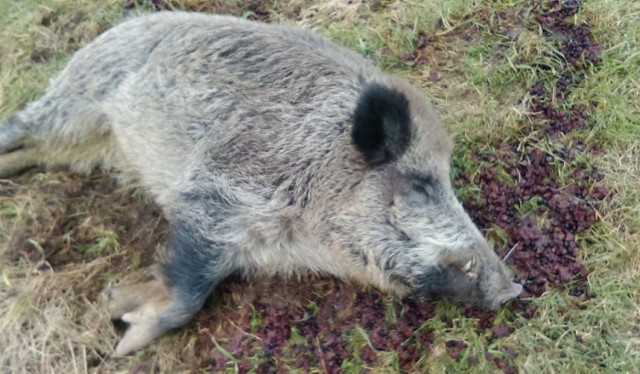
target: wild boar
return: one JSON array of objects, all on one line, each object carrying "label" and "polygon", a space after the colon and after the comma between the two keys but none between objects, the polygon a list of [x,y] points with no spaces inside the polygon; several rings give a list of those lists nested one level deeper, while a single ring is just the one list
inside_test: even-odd
[{"label": "wild boar", "polygon": [[130,325],[115,350],[115,356],[127,355],[169,330],[187,324],[219,282],[232,273],[253,276],[290,275],[301,271],[326,274],[370,284],[401,296],[435,294],[494,308],[520,294],[522,287],[510,280],[510,273],[470,219],[455,196],[450,179],[452,143],[427,98],[403,79],[384,73],[366,59],[310,31],[285,25],[269,25],[231,17],[169,11],[136,18],[117,25],[77,52],[43,96],[4,121],[0,128],[0,175],[8,176],[31,166],[66,166],[76,172],[87,173],[98,167],[113,171],[122,183],[142,189],[153,197],[170,223],[172,234],[157,262],[158,278],[148,283],[107,288],[111,316]]}]

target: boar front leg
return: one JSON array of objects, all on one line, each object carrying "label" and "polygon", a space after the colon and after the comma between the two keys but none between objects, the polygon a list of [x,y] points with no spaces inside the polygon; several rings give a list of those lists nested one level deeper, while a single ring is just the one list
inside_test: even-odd
[{"label": "boar front leg", "polygon": [[109,301],[108,309],[113,320],[119,319],[129,324],[127,330],[117,346],[113,356],[121,357],[145,346],[153,340],[168,331],[186,324],[201,307],[215,286],[234,271],[233,261],[228,258],[230,252],[224,250],[224,245],[207,238],[202,222],[183,221],[172,224],[173,234],[158,267],[159,279],[140,284],[111,287],[106,290]]}]

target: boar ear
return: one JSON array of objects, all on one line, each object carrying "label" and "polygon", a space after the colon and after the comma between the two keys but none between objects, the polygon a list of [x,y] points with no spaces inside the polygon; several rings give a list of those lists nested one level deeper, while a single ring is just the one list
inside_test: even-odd
[{"label": "boar ear", "polygon": [[363,154],[367,162],[372,166],[377,166],[394,160],[400,157],[409,145],[411,136],[410,111],[408,100],[404,94],[377,83],[371,83],[364,88],[359,99],[354,115],[352,134],[353,142]]}]

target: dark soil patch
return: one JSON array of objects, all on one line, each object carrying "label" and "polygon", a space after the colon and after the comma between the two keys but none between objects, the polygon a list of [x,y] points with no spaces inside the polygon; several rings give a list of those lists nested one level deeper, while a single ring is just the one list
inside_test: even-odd
[{"label": "dark soil patch", "polygon": [[[246,286],[231,283],[221,290],[225,300],[220,314],[198,317],[201,326],[209,327],[209,331],[201,332],[195,352],[198,356],[198,366],[215,371],[225,368],[231,361],[212,343],[213,339],[237,360],[242,372],[257,368],[259,372],[286,372],[291,368],[299,368],[307,371],[313,368],[321,368],[326,372],[341,372],[344,365],[352,363],[376,364],[380,352],[397,352],[401,369],[409,371],[429,347],[433,340],[433,331],[415,329],[434,313],[433,301],[393,300],[377,291],[364,291],[345,283],[331,279],[317,279],[310,277],[303,282],[281,280],[265,280]],[[366,333],[364,338],[358,329]]]},{"label": "dark soil patch", "polygon": [[[601,46],[595,43],[587,25],[575,25],[567,19],[579,11],[581,2],[552,0],[542,5],[533,5],[534,27],[542,27],[545,38],[555,43],[564,57],[564,62],[554,68],[563,73],[551,87],[540,81],[531,88],[531,111],[542,132],[532,135],[525,125],[521,133],[494,146],[498,151],[491,154],[476,153],[474,158],[481,164],[496,165],[461,173],[455,182],[459,186],[473,184],[481,187],[479,196],[464,202],[465,208],[480,227],[500,227],[507,235],[507,245],[498,252],[505,257],[511,251],[507,262],[515,271],[517,278],[524,286],[523,298],[540,296],[548,287],[567,288],[578,303],[592,296],[589,292],[586,281],[587,271],[579,261],[580,247],[576,237],[597,222],[596,211],[601,201],[609,196],[601,174],[591,165],[577,162],[576,157],[587,152],[596,153],[600,150],[588,148],[581,137],[590,125],[589,117],[595,106],[585,107],[567,102],[568,92],[582,82],[589,69],[601,65]],[[459,28],[456,32],[438,37],[420,35],[416,41],[416,52],[403,60],[415,65],[427,65],[432,69],[429,78],[433,83],[439,82],[437,56],[443,54],[442,45],[450,38],[474,39],[473,32]],[[470,309],[466,314],[479,319],[481,328],[491,329],[493,338],[507,337],[512,331],[503,325],[492,326],[490,313]],[[510,304],[513,310],[528,318],[534,316],[535,308],[527,302],[517,301]],[[572,168],[570,184],[560,182],[555,169],[560,164]],[[503,360],[488,354],[496,366],[506,371],[512,370]],[[454,359],[464,347],[451,343],[447,348]],[[533,205],[533,210],[521,215],[516,208],[525,204]],[[499,19],[509,19],[509,12],[499,15]],[[508,183],[503,176],[508,176],[516,183]],[[524,145],[516,141],[524,138],[528,139]],[[513,356],[508,348],[502,347],[509,356]],[[548,154],[545,148],[555,149]]]},{"label": "dark soil patch", "polygon": [[[503,257],[512,249],[507,261],[524,287],[523,297],[539,296],[549,287],[568,288],[570,294],[583,301],[590,296],[586,281],[587,271],[578,260],[580,246],[575,237],[596,223],[595,208],[610,194],[602,182],[603,176],[590,165],[578,163],[575,159],[580,153],[596,151],[585,147],[580,131],[589,127],[589,114],[595,107],[585,108],[565,101],[568,92],[582,81],[588,67],[599,65],[601,47],[594,43],[587,27],[570,24],[565,18],[576,13],[581,5],[576,2],[551,1],[544,10],[539,11],[536,21],[543,27],[546,37],[559,42],[559,49],[565,56],[567,62],[555,68],[562,72],[553,89],[538,81],[529,91],[533,98],[530,109],[543,132],[536,134],[523,133],[515,138],[529,138],[524,145],[508,139],[495,147],[500,150],[495,154],[476,154],[476,159],[496,166],[484,167],[475,179],[464,173],[456,183],[461,184],[473,183],[482,186],[480,195],[465,202],[465,207],[479,227],[499,226],[507,233],[507,246],[499,251]],[[554,169],[558,164],[573,168],[571,184],[561,184]],[[512,308],[527,317],[532,317],[534,310],[524,302],[512,303]],[[517,214],[516,207],[527,203],[535,208],[526,214]],[[500,174],[510,176],[516,183],[505,183]],[[554,151],[549,153],[543,151],[549,144],[553,144]],[[505,335],[503,329],[496,335]]]},{"label": "dark soil patch", "polygon": [[[76,264],[90,261],[108,254],[114,250],[115,243],[103,243],[110,238],[115,239],[128,255],[115,257],[112,263],[115,272],[124,273],[128,270],[151,265],[157,243],[166,235],[168,227],[158,208],[149,202],[144,202],[131,196],[131,191],[120,190],[113,179],[102,173],[96,173],[88,177],[58,173],[50,174],[47,178],[35,181],[33,171],[14,178],[15,183],[0,187],[0,196],[13,197],[23,194],[35,197],[30,204],[41,204],[30,208],[37,213],[22,226],[11,232],[8,238],[9,249],[5,255],[7,261],[15,263],[23,258],[33,263],[45,262],[53,268],[61,268],[69,264]],[[97,292],[105,285],[97,284],[94,290],[77,290],[81,294]]]},{"label": "dark soil patch", "polygon": [[[582,299],[588,297],[585,268],[578,261],[579,245],[575,237],[596,223],[595,209],[609,193],[601,182],[604,177],[589,165],[579,165],[574,161],[577,155],[589,151],[580,137],[580,131],[588,127],[589,112],[596,108],[585,108],[563,101],[570,89],[580,83],[587,67],[600,64],[599,52],[601,48],[594,43],[587,27],[570,24],[564,19],[578,11],[580,3],[551,1],[548,10],[541,12],[536,18],[549,38],[557,39],[567,62],[558,68],[562,73],[553,90],[538,81],[529,92],[533,98],[530,109],[544,132],[532,136],[523,144],[508,140],[498,146],[498,154],[476,154],[476,159],[500,166],[484,168],[474,181],[467,174],[458,182],[479,184],[482,188],[480,198],[467,201],[465,205],[475,221],[481,227],[495,225],[505,230],[508,236],[508,245],[499,252],[504,256],[511,247],[513,251],[508,261],[525,287],[524,297],[541,295],[548,286],[569,287],[571,294]],[[563,185],[557,178],[554,168],[559,163],[573,168],[572,184]],[[536,202],[535,211],[526,215],[516,214],[516,207],[527,202]],[[515,186],[511,186],[500,180],[498,168],[516,181]],[[556,150],[550,154],[543,150],[552,141]],[[545,217],[547,222],[541,224],[540,217]]]}]

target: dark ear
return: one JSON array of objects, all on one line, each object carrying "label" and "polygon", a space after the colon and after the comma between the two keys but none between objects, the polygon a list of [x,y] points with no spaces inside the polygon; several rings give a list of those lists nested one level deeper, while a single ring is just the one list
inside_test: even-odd
[{"label": "dark ear", "polygon": [[363,154],[370,165],[377,166],[394,160],[400,157],[409,145],[411,136],[410,115],[409,103],[405,95],[388,87],[375,83],[371,83],[364,88],[359,99],[354,115],[352,135],[353,142]]}]

